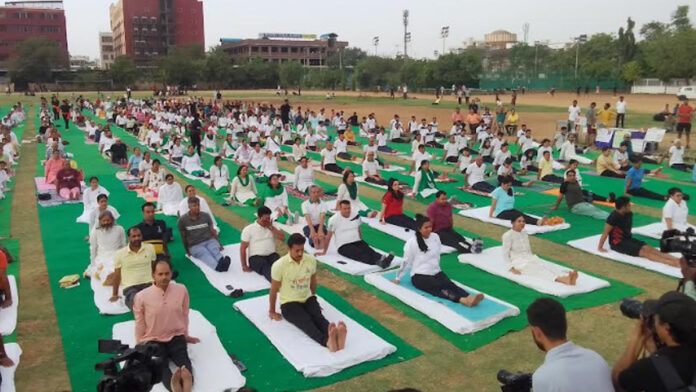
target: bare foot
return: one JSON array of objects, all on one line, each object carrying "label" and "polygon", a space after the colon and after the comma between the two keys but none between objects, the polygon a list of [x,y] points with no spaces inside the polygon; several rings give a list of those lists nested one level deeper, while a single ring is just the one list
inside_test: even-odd
[{"label": "bare foot", "polygon": [[460,299],[460,303],[468,307],[474,307],[478,305],[484,298],[483,294],[480,293],[476,295],[464,297]]},{"label": "bare foot", "polygon": [[514,274],[516,275],[520,275],[522,274],[521,271],[518,270],[513,267],[509,269],[509,271]]},{"label": "bare foot", "polygon": [[183,392],[190,392],[192,391],[193,379],[192,373],[184,366],[182,366],[181,369],[182,389]]},{"label": "bare foot", "polygon": [[371,211],[368,215],[369,218],[373,218],[377,216],[378,214],[378,212],[376,211]]},{"label": "bare foot", "polygon": [[579,276],[579,274],[577,270],[575,270],[571,272],[569,276],[570,278],[570,285],[576,285],[577,280]]},{"label": "bare foot", "polygon": [[347,335],[347,328],[344,322],[340,321],[338,324],[337,329],[338,338],[337,339],[338,346],[337,350],[341,350],[345,348],[345,346]]},{"label": "bare foot", "polygon": [[548,218],[544,217],[540,219],[537,223],[538,226],[542,226],[545,225],[548,220]]},{"label": "bare foot", "polygon": [[170,382],[172,392],[181,392],[183,391],[182,382],[182,372],[181,368],[177,368],[175,372],[172,375]]},{"label": "bare foot", "polygon": [[330,352],[334,352],[338,350],[337,343],[337,332],[336,325],[332,322],[329,326],[328,332],[327,347],[328,348]]}]

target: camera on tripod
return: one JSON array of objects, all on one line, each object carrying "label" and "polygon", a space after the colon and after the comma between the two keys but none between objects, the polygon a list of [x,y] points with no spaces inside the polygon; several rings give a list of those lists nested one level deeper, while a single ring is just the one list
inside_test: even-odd
[{"label": "camera on tripod", "polygon": [[512,373],[506,370],[500,370],[497,375],[498,381],[502,384],[501,389],[502,392],[527,392],[531,391],[532,385],[532,374],[528,373]]},{"label": "camera on tripod", "polygon": [[[164,360],[159,357],[159,348],[156,343],[148,342],[137,345],[133,349],[117,340],[99,340],[99,346],[98,350],[100,353],[115,354],[117,356],[95,364],[95,370],[105,373],[97,386],[97,392],[149,392],[154,384],[161,382]],[[123,366],[119,370],[119,364],[123,362]]]},{"label": "camera on tripod", "polygon": [[665,230],[660,241],[660,251],[664,253],[672,253],[677,252],[681,253],[689,267],[696,267],[696,233],[693,228],[689,227],[686,231],[680,231],[675,229],[669,230]]}]

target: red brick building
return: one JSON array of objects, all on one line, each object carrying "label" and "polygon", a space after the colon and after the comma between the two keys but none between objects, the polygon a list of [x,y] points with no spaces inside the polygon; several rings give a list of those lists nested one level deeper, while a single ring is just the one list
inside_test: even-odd
[{"label": "red brick building", "polygon": [[166,55],[169,47],[182,46],[197,43],[204,49],[204,28],[203,5],[201,0],[121,0],[110,6],[110,17],[114,52],[115,56],[124,55],[130,55],[138,65],[147,65],[159,56]]},{"label": "red brick building", "polygon": [[43,37],[55,43],[59,49],[67,66],[69,58],[66,29],[66,21],[62,1],[17,1],[15,2],[6,2],[4,6],[0,7],[0,62],[5,62],[14,56],[18,44],[30,38]]}]

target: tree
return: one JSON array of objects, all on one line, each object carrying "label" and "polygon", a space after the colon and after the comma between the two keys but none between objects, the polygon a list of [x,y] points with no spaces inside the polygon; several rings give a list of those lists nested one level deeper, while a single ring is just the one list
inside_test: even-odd
[{"label": "tree", "polygon": [[630,62],[634,57],[636,52],[636,48],[635,36],[633,30],[635,23],[630,17],[627,20],[627,28],[624,30],[623,26],[619,29],[618,36],[618,45],[620,49],[622,63]]},{"label": "tree", "polygon": [[138,79],[138,71],[133,61],[129,56],[122,55],[115,58],[113,63],[110,68],[109,73],[114,83],[121,88],[132,84]]},{"label": "tree", "polygon": [[403,61],[398,59],[394,59],[375,56],[368,56],[359,62],[355,68],[355,79],[358,87],[366,89],[371,89],[380,86],[384,88],[388,86],[396,86],[399,82],[399,74]]},{"label": "tree", "polygon": [[289,61],[281,64],[278,68],[278,73],[280,84],[286,88],[290,87],[291,88],[295,86],[300,86],[302,81],[304,71],[302,66],[299,62],[295,61]]},{"label": "tree", "polygon": [[232,71],[232,59],[220,46],[216,46],[207,53],[203,70],[203,75],[205,80],[216,88],[222,88],[228,85],[230,82]]},{"label": "tree", "polygon": [[459,85],[464,84],[468,86],[477,86],[479,81],[479,77],[483,72],[482,60],[483,58],[483,50],[474,48],[468,49],[460,53],[451,53],[440,56],[434,62],[432,72],[435,85],[450,86],[453,84]]},{"label": "tree", "polygon": [[678,33],[684,32],[693,29],[688,15],[689,9],[689,5],[682,5],[677,7],[675,11],[672,15],[672,25],[675,31]]},{"label": "tree", "polygon": [[169,84],[174,84],[182,86],[191,86],[197,83],[204,67],[204,62],[203,57],[200,52],[200,45],[193,45],[185,47],[171,49],[167,56],[161,59],[160,69],[162,82]]},{"label": "tree", "polygon": [[651,41],[659,38],[665,35],[669,32],[669,25],[661,22],[656,21],[652,21],[642,26],[640,30],[640,34],[644,37],[646,41]]},{"label": "tree", "polygon": [[327,66],[330,68],[339,68],[339,66],[346,67],[353,67],[357,65],[359,61],[367,57],[367,53],[361,49],[353,47],[354,48],[347,48],[340,51],[335,52],[327,58]]},{"label": "tree", "polygon": [[625,82],[631,84],[635,83],[637,81],[642,78],[642,69],[640,65],[637,61],[631,61],[623,65],[621,72],[621,79]]},{"label": "tree", "polygon": [[21,42],[17,45],[16,56],[9,63],[9,72],[10,78],[14,83],[22,85],[29,83],[43,83],[52,81],[52,70],[63,67],[66,61],[55,43],[45,38],[31,38]]}]

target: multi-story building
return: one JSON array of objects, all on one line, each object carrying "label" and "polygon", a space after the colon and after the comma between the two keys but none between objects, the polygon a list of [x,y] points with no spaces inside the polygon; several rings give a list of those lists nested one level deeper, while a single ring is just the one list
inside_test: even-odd
[{"label": "multi-story building", "polygon": [[115,53],[113,43],[113,36],[111,32],[99,32],[99,38],[100,56],[98,62],[99,68],[104,69],[109,69],[115,58]]},{"label": "multi-story building", "polygon": [[66,27],[66,21],[62,1],[11,1],[0,7],[0,62],[8,61],[16,54],[17,45],[30,38],[43,37],[54,43],[59,49],[65,66],[69,60]]},{"label": "multi-story building", "polygon": [[257,39],[220,39],[222,49],[229,54],[237,64],[258,57],[264,61],[281,63],[291,61],[299,61],[303,66],[312,67],[319,67],[326,66],[327,58],[348,46],[348,42],[336,40],[337,34],[324,34],[317,39],[317,35],[287,34],[261,33]]},{"label": "multi-story building", "polygon": [[517,42],[517,38],[516,34],[503,30],[497,30],[490,33],[484,35],[484,40],[487,45],[492,48],[497,49],[505,49],[513,45]]},{"label": "multi-story building", "polygon": [[203,7],[201,0],[121,0],[110,6],[110,18],[113,41],[114,56],[127,55],[132,57],[138,65],[149,65],[157,56],[166,55],[170,47],[198,44],[204,49],[204,30]]},{"label": "multi-story building", "polygon": [[96,61],[92,60],[87,56],[83,56],[77,55],[75,56],[70,56],[70,69],[73,71],[87,69],[95,69],[97,65]]}]

